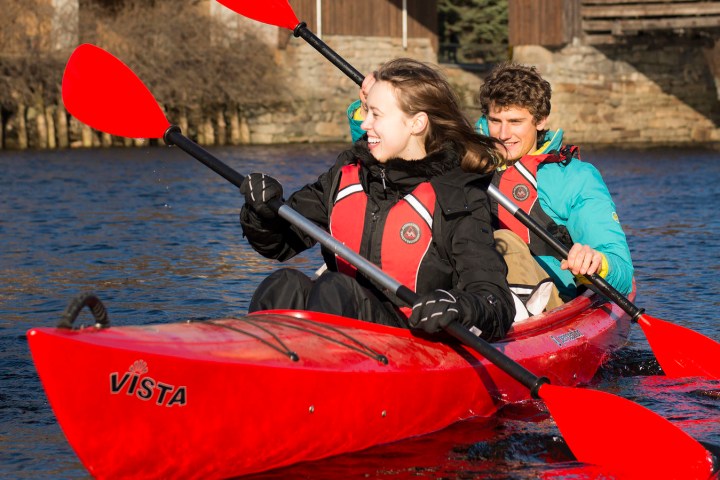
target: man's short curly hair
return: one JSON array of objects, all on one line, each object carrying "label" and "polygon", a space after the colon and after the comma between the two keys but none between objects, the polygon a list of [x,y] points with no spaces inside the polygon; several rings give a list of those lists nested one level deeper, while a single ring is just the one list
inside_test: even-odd
[{"label": "man's short curly hair", "polygon": [[517,107],[526,108],[533,116],[534,120],[538,122],[549,116],[551,108],[551,88],[550,83],[543,79],[534,67],[522,65],[508,61],[496,67],[486,79],[479,92],[479,99],[481,110],[485,115],[489,114],[490,105],[494,103],[497,107]]}]

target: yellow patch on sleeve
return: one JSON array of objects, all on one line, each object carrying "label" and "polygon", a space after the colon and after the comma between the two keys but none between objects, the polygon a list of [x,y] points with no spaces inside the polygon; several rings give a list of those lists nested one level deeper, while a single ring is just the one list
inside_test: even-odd
[{"label": "yellow patch on sleeve", "polygon": [[364,111],[362,107],[358,107],[355,111],[353,115],[353,120],[360,121],[364,121],[365,117]]}]

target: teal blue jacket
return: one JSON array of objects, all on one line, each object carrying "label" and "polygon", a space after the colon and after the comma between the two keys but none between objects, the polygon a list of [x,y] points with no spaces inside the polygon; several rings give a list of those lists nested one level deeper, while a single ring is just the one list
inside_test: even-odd
[{"label": "teal blue jacket", "polygon": [[[625,295],[629,294],[632,288],[633,268],[628,244],[617,214],[615,205],[599,171],[592,164],[576,159],[567,164],[559,163],[548,163],[539,165],[537,173],[538,197],[541,209],[558,224],[566,226],[574,242],[588,245],[603,254],[607,262],[608,271],[605,278],[611,285]],[[536,259],[553,279],[561,294],[567,296],[574,296],[576,292],[576,280],[571,272],[560,269],[560,260],[549,256],[537,256]],[[540,147],[534,154],[540,154],[561,149],[563,130],[547,131]],[[487,121],[483,115],[477,122],[475,126],[477,132],[488,136],[489,131]]]},{"label": "teal blue jacket", "polygon": [[360,126],[362,122],[354,119],[354,114],[357,109],[361,107],[361,102],[359,99],[350,104],[347,110],[347,115],[349,123],[352,142],[354,143],[363,136],[365,132]]},{"label": "teal blue jacket", "polygon": [[[567,164],[555,163],[540,164],[537,172],[538,196],[541,208],[559,225],[565,225],[574,242],[588,245],[605,255],[608,271],[604,278],[617,290],[626,295],[632,291],[633,266],[627,241],[618,217],[614,203],[600,173],[592,164],[576,159]],[[535,256],[536,260],[549,273],[562,296],[572,297],[577,294],[577,284],[573,274],[569,271],[560,269],[560,260],[550,256]],[[534,154],[540,154],[559,149],[562,145],[563,131],[546,132],[542,145]],[[361,122],[353,119],[353,114],[361,104],[358,99],[349,106],[347,113],[353,143],[365,133],[360,127]],[[481,116],[475,126],[477,132],[487,136],[489,131],[486,118]]]}]

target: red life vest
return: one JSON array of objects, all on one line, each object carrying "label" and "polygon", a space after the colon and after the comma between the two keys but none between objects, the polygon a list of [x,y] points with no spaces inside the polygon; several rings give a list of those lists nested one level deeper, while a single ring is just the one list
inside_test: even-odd
[{"label": "red life vest", "polygon": [[[537,201],[537,169],[540,164],[548,160],[558,162],[559,158],[555,155],[526,155],[502,172],[498,187],[500,191],[513,201],[525,212],[532,216],[532,210],[540,207]],[[498,215],[500,227],[511,230],[523,239],[526,243],[530,244],[530,230],[504,208],[499,208]]]},{"label": "red life vest", "polygon": [[[436,200],[436,194],[429,181],[420,184],[410,193],[392,207],[386,217],[382,233],[380,267],[385,272],[411,290],[416,291],[419,267],[428,250],[432,240],[432,226]],[[347,165],[342,168],[340,181],[330,218],[330,231],[332,235],[359,254],[364,230],[364,222],[367,205],[367,196],[362,187],[359,176],[360,165]],[[354,277],[357,273],[355,268],[342,258],[336,255],[338,271]],[[401,310],[408,317],[411,309],[404,306]]]},{"label": "red life vest", "polygon": [[[544,227],[552,232],[561,232],[557,235],[561,239],[564,235],[570,238],[564,226],[558,226],[542,209],[538,201],[537,178],[537,170],[540,164],[562,162],[577,157],[577,147],[569,146],[562,149],[560,153],[537,155],[526,155],[499,174],[500,180],[497,188],[525,212],[536,220]],[[535,255],[558,255],[545,242],[541,240],[504,208],[498,206],[497,216],[499,223],[499,227],[509,229],[518,235],[528,244]]]}]

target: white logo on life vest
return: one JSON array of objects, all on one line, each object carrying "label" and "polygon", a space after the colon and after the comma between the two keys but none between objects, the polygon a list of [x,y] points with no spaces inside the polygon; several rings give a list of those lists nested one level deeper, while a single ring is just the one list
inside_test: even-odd
[{"label": "white logo on life vest", "polygon": [[187,386],[176,386],[160,382],[148,376],[144,376],[148,371],[147,363],[143,360],[136,360],[122,376],[122,378],[118,372],[110,373],[110,386],[111,394],[119,394],[124,391],[127,395],[136,397],[141,400],[146,401],[150,400],[154,398],[156,405],[170,407],[175,405],[184,406],[187,404]]},{"label": "white logo on life vest", "polygon": [[418,242],[421,236],[421,232],[419,226],[414,223],[406,223],[401,227],[400,236],[402,240],[406,243],[411,244]]},{"label": "white logo on life vest", "polygon": [[523,184],[519,184],[514,186],[512,192],[513,197],[518,201],[525,201],[529,196],[529,190],[527,186]]}]

